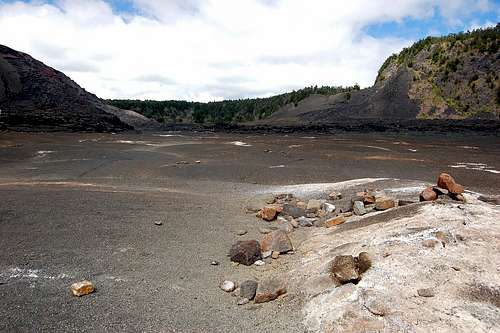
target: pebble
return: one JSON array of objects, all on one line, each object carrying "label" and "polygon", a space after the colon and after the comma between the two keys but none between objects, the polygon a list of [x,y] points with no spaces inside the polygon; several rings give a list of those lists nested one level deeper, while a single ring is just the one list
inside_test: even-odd
[{"label": "pebble", "polygon": [[335,205],[328,203],[323,203],[323,205],[322,209],[328,214],[334,212],[336,208]]},{"label": "pebble", "polygon": [[215,266],[219,265],[219,262],[217,261],[213,261],[212,260],[211,265]]},{"label": "pebble", "polygon": [[200,164],[202,162],[200,160],[196,160],[195,162],[196,164]]},{"label": "pebble", "polygon": [[160,221],[155,221],[154,224],[158,226],[161,226],[163,223]]},{"label": "pebble", "polygon": [[422,297],[434,297],[435,295],[435,291],[431,288],[422,288],[417,290],[418,295]]},{"label": "pebble", "polygon": [[254,265],[259,266],[265,265],[265,262],[261,260],[258,260],[254,262]]},{"label": "pebble", "polygon": [[365,206],[364,206],[363,202],[359,201],[355,201],[353,205],[353,209],[354,213],[355,214],[360,216],[366,214]]},{"label": "pebble", "polygon": [[73,283],[70,288],[74,296],[78,296],[78,297],[90,294],[90,293],[94,292],[95,289],[91,281],[84,280],[84,281]]},{"label": "pebble", "polygon": [[244,305],[250,302],[250,300],[246,298],[244,298],[240,299],[237,303],[237,305]]},{"label": "pebble", "polygon": [[247,232],[247,230],[241,229],[242,230],[238,230],[236,233],[237,235],[242,236],[246,234]]},{"label": "pebble", "polygon": [[220,286],[221,289],[226,292],[231,292],[235,290],[236,288],[235,283],[231,281],[227,280],[224,280]]}]

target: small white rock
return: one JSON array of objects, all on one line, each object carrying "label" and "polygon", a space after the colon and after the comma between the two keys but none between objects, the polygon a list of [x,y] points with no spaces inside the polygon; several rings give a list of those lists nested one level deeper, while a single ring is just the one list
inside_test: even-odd
[{"label": "small white rock", "polygon": [[254,262],[254,265],[259,266],[265,265],[265,262],[261,260],[258,260]]},{"label": "small white rock", "polygon": [[239,300],[237,304],[238,305],[244,305],[250,302],[249,301],[247,298],[243,298]]},{"label": "small white rock", "polygon": [[234,291],[236,287],[234,282],[227,280],[225,280],[220,286],[220,288],[226,292],[230,292]]},{"label": "small white rock", "polygon": [[323,209],[326,213],[330,213],[334,212],[336,208],[335,205],[328,203],[323,203]]},{"label": "small white rock", "polygon": [[263,252],[262,253],[262,258],[264,259],[270,257],[272,255],[272,251],[265,251]]}]

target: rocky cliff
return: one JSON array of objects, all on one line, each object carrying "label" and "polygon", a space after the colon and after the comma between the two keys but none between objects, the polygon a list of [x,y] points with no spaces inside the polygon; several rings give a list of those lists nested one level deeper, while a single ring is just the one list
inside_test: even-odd
[{"label": "rocky cliff", "polygon": [[429,37],[416,43],[403,51],[388,58],[379,71],[375,84],[369,88],[330,96],[312,95],[296,104],[284,106],[265,121],[272,122],[300,122],[326,123],[348,118],[363,119],[500,119],[500,54],[499,50],[500,40],[500,24],[493,28],[451,35],[444,37]]},{"label": "rocky cliff", "polygon": [[108,106],[96,96],[86,91],[64,74],[38,61],[27,54],[16,51],[0,44],[0,128],[19,130],[42,131],[64,130],[71,131],[118,131],[130,129],[140,129],[146,127],[154,126],[154,122],[141,115],[131,111],[127,111]]}]

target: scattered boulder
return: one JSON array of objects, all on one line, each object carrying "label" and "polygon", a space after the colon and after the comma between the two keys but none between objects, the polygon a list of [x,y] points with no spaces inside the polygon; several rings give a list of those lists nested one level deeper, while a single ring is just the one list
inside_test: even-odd
[{"label": "scattered boulder", "polygon": [[326,221],[325,220],[324,226],[328,228],[342,224],[346,221],[344,216],[340,215],[338,216],[333,218]]},{"label": "scattered boulder", "polygon": [[294,218],[299,218],[297,217],[305,216],[306,212],[305,208],[297,206],[294,206],[290,204],[285,204],[283,207],[283,214],[290,216]]},{"label": "scattered boulder", "polygon": [[306,209],[308,213],[314,213],[318,212],[321,208],[322,204],[322,200],[312,199],[308,201]]},{"label": "scattered boulder", "polygon": [[321,209],[327,214],[333,213],[334,212],[336,208],[335,205],[325,202],[324,204],[323,202]]},{"label": "scattered boulder", "polygon": [[395,207],[395,203],[394,199],[387,197],[380,197],[376,199],[375,204],[375,209],[378,210],[386,210]]},{"label": "scattered boulder", "polygon": [[261,247],[258,241],[254,240],[248,240],[246,241],[238,241],[231,247],[230,251],[230,255],[231,261],[243,264],[248,266],[253,264],[256,261],[262,258],[261,251]]},{"label": "scattered boulder", "polygon": [[294,249],[290,239],[287,234],[287,233],[281,230],[277,230],[264,236],[261,242],[262,250],[265,251],[276,251],[281,253],[285,253]]},{"label": "scattered boulder", "polygon": [[269,205],[262,208],[257,215],[257,217],[259,217],[263,219],[263,220],[270,221],[274,220],[277,216],[283,209],[281,206],[275,205]]},{"label": "scattered boulder", "polygon": [[354,214],[359,215],[359,216],[363,215],[367,213],[364,206],[363,202],[359,201],[355,201],[353,205],[353,210]]},{"label": "scattered boulder", "polygon": [[372,264],[371,258],[367,252],[360,252],[358,256],[358,264],[359,272],[362,273],[366,272],[371,266]]},{"label": "scattered boulder", "polygon": [[438,178],[437,185],[439,187],[448,190],[450,193],[455,194],[460,194],[464,192],[464,190],[463,186],[457,183],[456,182],[453,177],[446,173],[441,173]]},{"label": "scattered boulder", "polygon": [[330,269],[332,278],[341,284],[344,284],[353,281],[358,281],[360,277],[356,260],[352,255],[339,255],[334,258],[331,264],[331,268]]},{"label": "scattered boulder", "polygon": [[281,295],[285,294],[287,291],[284,282],[278,279],[272,279],[259,283],[256,293],[254,301],[256,303],[262,303],[272,301],[276,299]]},{"label": "scattered boulder", "polygon": [[370,257],[367,252],[361,252],[358,257],[354,257],[351,255],[342,255],[336,256],[333,260],[330,265],[330,274],[333,280],[340,284],[343,284],[351,282],[357,283],[360,279],[362,274],[368,270],[372,266],[372,262]]},{"label": "scattered boulder", "polygon": [[231,292],[235,290],[236,288],[236,286],[234,282],[227,280],[226,280],[222,282],[220,286],[221,289],[226,292]]},{"label": "scattered boulder", "polygon": [[433,201],[437,199],[438,197],[436,191],[431,187],[427,187],[427,188],[423,190],[420,194],[420,201]]},{"label": "scattered boulder", "polygon": [[247,280],[240,284],[240,296],[249,300],[252,300],[255,296],[258,284],[256,281],[252,280]]},{"label": "scattered boulder", "polygon": [[84,280],[84,281],[73,283],[70,288],[72,292],[73,295],[79,297],[92,293],[96,290],[95,289],[93,285],[92,282],[88,281],[89,280]]}]

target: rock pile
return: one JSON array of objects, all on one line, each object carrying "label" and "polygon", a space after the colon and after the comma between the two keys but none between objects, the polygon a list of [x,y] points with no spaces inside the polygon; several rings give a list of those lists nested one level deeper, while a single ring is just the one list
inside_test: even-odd
[{"label": "rock pile", "polygon": [[446,198],[448,197],[456,201],[464,202],[466,200],[462,194],[464,193],[464,187],[456,182],[454,178],[450,175],[446,173],[441,173],[438,178],[437,182],[437,186],[428,187],[421,192],[420,197],[420,201],[434,201],[441,198]]}]

